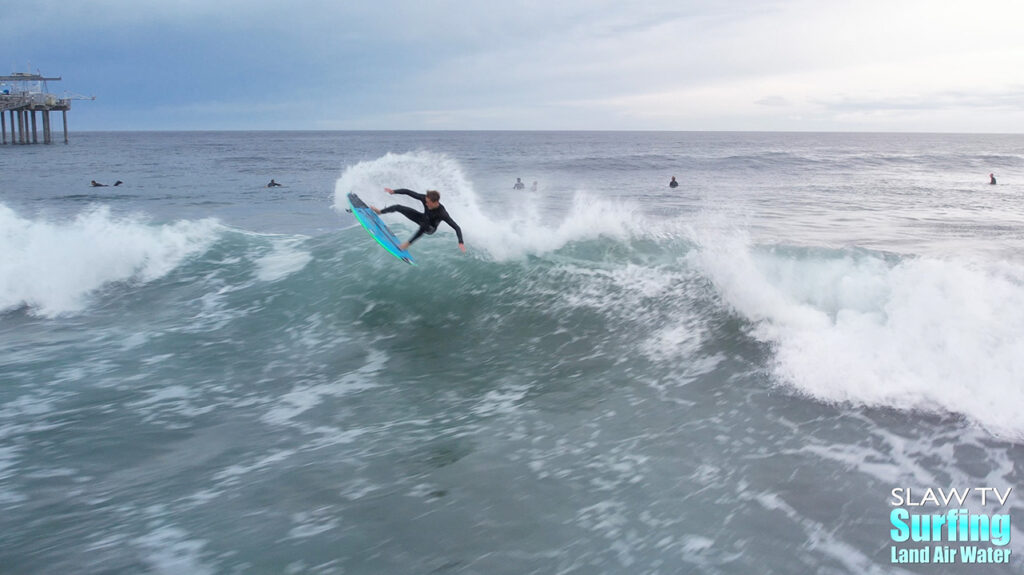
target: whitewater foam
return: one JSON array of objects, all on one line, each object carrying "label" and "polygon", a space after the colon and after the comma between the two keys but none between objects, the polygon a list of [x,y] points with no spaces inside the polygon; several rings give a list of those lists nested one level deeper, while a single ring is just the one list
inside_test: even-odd
[{"label": "whitewater foam", "polygon": [[160,573],[192,573],[198,575],[213,574],[214,570],[203,562],[203,551],[208,541],[192,538],[189,533],[182,529],[174,526],[161,526],[141,536],[135,538],[132,542],[143,551],[143,557],[150,567]]},{"label": "whitewater foam", "polygon": [[282,239],[274,242],[272,251],[254,261],[257,268],[256,274],[258,279],[262,281],[278,281],[300,271],[313,259],[308,252],[297,248],[302,241],[298,239]]},{"label": "whitewater foam", "polygon": [[742,237],[722,238],[691,253],[691,261],[712,280],[726,304],[753,324],[752,335],[773,346],[774,355],[773,371],[778,380],[820,400],[960,414],[999,435],[1024,437],[1024,425],[1017,408],[1024,402],[1024,286],[1020,267],[1004,262],[989,266],[951,259],[911,258],[891,260],[879,254],[852,252],[817,253],[756,250]]},{"label": "whitewater foam", "polygon": [[[630,202],[600,198],[583,191],[576,191],[566,214],[554,223],[543,217],[543,206],[536,194],[521,194],[513,199],[515,208],[501,214],[489,214],[481,205],[477,192],[457,162],[443,154],[420,151],[400,154],[389,153],[375,160],[361,162],[348,167],[336,182],[334,208],[341,213],[347,206],[346,194],[354,192],[370,204],[381,206],[396,203],[413,204],[409,198],[390,197],[382,191],[386,188],[408,188],[422,193],[429,189],[439,190],[446,209],[462,229],[469,249],[484,251],[491,258],[500,261],[553,252],[574,241],[594,239],[602,236],[623,239],[644,233],[645,227],[636,205]],[[386,222],[395,230],[412,225],[403,219],[387,216]]]},{"label": "whitewater foam", "polygon": [[206,250],[224,228],[214,220],[184,221],[163,225],[150,225],[139,218],[114,216],[107,207],[90,208],[69,221],[30,220],[20,217],[7,207],[0,204],[0,275],[0,311],[28,307],[31,313],[47,317],[80,311],[86,306],[89,295],[107,284],[123,281],[150,282],[165,275],[190,257]]}]

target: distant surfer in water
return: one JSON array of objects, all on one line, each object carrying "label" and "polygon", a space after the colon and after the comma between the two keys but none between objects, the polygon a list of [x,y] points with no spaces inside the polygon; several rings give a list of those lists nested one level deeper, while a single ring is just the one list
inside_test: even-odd
[{"label": "distant surfer in water", "polygon": [[277,183],[274,179],[271,179],[269,183],[265,186],[269,188],[274,187],[281,187],[281,184]]},{"label": "distant surfer in water", "polygon": [[516,180],[515,184],[513,185],[513,189],[516,190],[521,190],[525,188],[525,184],[520,180],[522,179],[517,177]]},{"label": "distant surfer in water", "polygon": [[395,190],[388,188],[384,190],[389,194],[397,194],[409,196],[423,203],[425,211],[421,213],[413,208],[397,204],[387,207],[382,210],[371,205],[371,209],[378,214],[398,212],[405,216],[420,227],[410,239],[399,246],[400,250],[405,250],[423,234],[429,235],[434,233],[441,222],[447,223],[457,234],[458,244],[461,251],[466,251],[460,227],[452,220],[444,207],[440,203],[440,194],[434,190],[428,190],[425,195],[406,189],[399,189]]},{"label": "distant surfer in water", "polygon": [[993,173],[990,173],[990,184],[992,185],[996,185],[997,183],[996,178],[995,178]]},{"label": "distant surfer in water", "polygon": [[107,185],[106,184],[98,183],[97,181],[93,180],[92,180],[90,184],[93,187],[107,187]]},{"label": "distant surfer in water", "polygon": [[679,184],[676,180],[675,176],[672,176],[669,185],[670,188],[674,188],[678,187]]}]

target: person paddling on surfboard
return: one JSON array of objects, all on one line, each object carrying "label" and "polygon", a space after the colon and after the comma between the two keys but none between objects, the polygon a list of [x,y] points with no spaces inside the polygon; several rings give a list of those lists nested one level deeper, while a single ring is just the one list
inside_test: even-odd
[{"label": "person paddling on surfboard", "polygon": [[421,213],[410,207],[396,204],[387,207],[382,210],[371,205],[371,209],[378,214],[398,212],[405,216],[420,227],[410,239],[399,246],[400,250],[405,250],[423,234],[429,235],[434,233],[441,222],[445,222],[456,232],[460,250],[466,252],[461,229],[451,218],[444,207],[440,203],[440,194],[435,190],[428,190],[425,195],[406,189],[399,189],[395,190],[388,188],[384,190],[389,194],[397,194],[409,196],[423,203],[425,212]]}]

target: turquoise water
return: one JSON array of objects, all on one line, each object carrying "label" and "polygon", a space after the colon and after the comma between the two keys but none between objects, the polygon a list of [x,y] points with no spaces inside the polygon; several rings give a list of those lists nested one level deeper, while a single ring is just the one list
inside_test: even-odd
[{"label": "turquoise water", "polygon": [[[893,566],[889,495],[893,488],[1018,487],[1024,462],[1024,265],[1023,138],[1019,136],[641,133],[384,133],[75,133],[69,146],[10,146],[0,149],[0,471],[0,571],[16,573],[819,573],[964,572],[968,565]],[[382,188],[435,189],[466,235],[467,255],[446,227],[414,243],[415,268],[385,254],[344,210],[349,191],[379,205],[400,201]],[[1000,508],[969,501],[971,512],[1024,515],[1017,492]],[[415,231],[392,213],[385,218],[401,239]],[[1017,558],[986,573],[1018,572]],[[1024,556],[1021,534],[1007,547]],[[516,176],[527,182],[527,191],[511,190]],[[91,179],[123,186],[91,189]]]}]

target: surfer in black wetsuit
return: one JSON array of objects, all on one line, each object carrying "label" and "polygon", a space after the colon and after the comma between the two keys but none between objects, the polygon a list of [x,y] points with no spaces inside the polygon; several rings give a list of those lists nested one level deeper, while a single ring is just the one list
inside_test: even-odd
[{"label": "surfer in black wetsuit", "polygon": [[670,188],[674,188],[678,187],[679,184],[676,180],[675,176],[672,176],[669,185]]},{"label": "surfer in black wetsuit", "polygon": [[400,250],[405,250],[423,234],[433,234],[441,222],[445,222],[456,232],[460,250],[466,251],[460,227],[452,220],[444,207],[439,203],[440,195],[436,190],[428,190],[426,194],[422,194],[406,189],[399,189],[395,190],[388,188],[384,190],[389,194],[397,194],[409,196],[423,203],[425,211],[421,213],[413,208],[397,204],[381,209],[371,206],[372,210],[378,214],[398,212],[405,216],[420,227],[410,239],[399,246]]},{"label": "surfer in black wetsuit", "polygon": [[996,179],[993,173],[990,173],[990,184],[992,185],[996,185],[997,183]]}]

